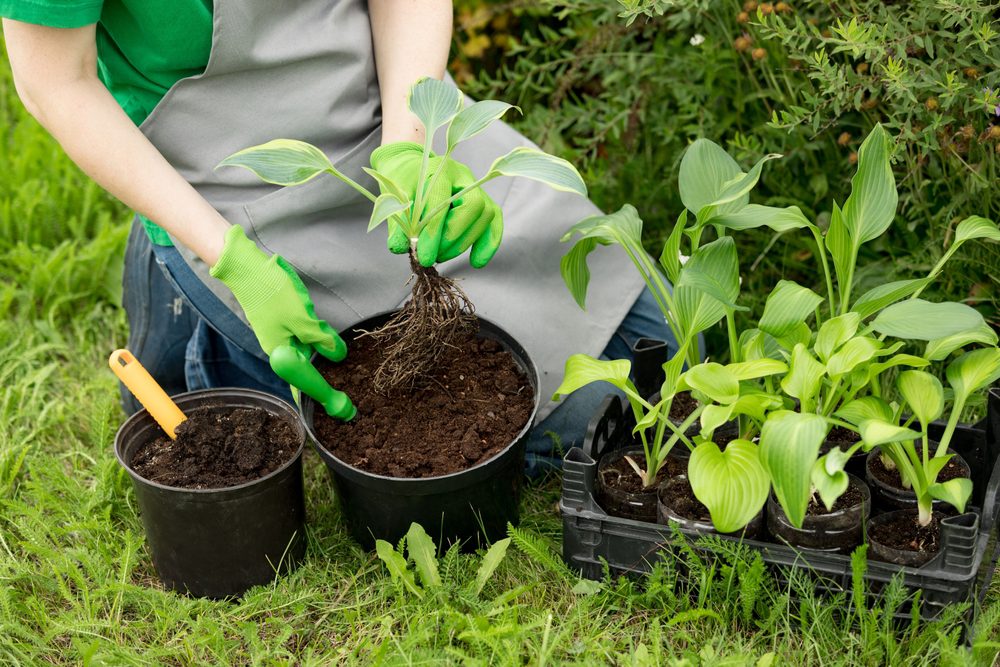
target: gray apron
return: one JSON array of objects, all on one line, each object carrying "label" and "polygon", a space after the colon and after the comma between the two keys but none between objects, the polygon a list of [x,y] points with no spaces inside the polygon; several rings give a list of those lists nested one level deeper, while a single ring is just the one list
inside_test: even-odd
[{"label": "gray apron", "polygon": [[[172,87],[140,128],[177,171],[231,223],[240,225],[264,251],[280,254],[294,266],[311,293],[318,315],[340,330],[370,316],[399,306],[408,295],[409,261],[385,250],[385,228],[366,234],[371,203],[335,178],[324,175],[297,187],[281,188],[263,183],[247,170],[214,166],[235,151],[277,138],[299,139],[320,147],[343,172],[375,191],[375,185],[362,171],[381,138],[381,107],[367,6],[363,0],[307,0],[291,3],[262,0],[214,1],[212,48],[204,74],[181,80]],[[441,265],[440,272],[460,280],[480,315],[501,325],[523,344],[538,368],[543,399],[540,420],[555,406],[547,401],[561,380],[566,357],[578,351],[598,356],[644,287],[624,253],[610,249],[591,255],[592,278],[586,313],[576,305],[560,277],[559,260],[570,248],[558,240],[573,223],[599,212],[589,200],[524,179],[500,178],[484,187],[504,210],[505,231],[500,251],[486,268],[471,269],[467,254]],[[517,146],[533,145],[511,128],[499,122],[482,135],[461,145],[454,154],[478,175],[485,173],[493,159]],[[230,290],[209,275],[208,267],[187,248],[174,241],[188,265],[230,309],[246,321]]]}]

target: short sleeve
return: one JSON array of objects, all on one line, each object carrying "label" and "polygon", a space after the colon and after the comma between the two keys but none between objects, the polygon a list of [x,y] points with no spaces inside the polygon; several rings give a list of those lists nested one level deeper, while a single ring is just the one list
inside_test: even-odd
[{"label": "short sleeve", "polygon": [[97,23],[101,16],[104,0],[0,0],[0,16],[5,18],[33,24],[56,28],[77,28]]}]

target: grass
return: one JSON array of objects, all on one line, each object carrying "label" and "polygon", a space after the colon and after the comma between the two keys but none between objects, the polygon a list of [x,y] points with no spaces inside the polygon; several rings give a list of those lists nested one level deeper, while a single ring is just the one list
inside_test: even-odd
[{"label": "grass", "polygon": [[[153,571],[129,479],[115,461],[110,445],[121,417],[115,380],[105,364],[108,353],[125,342],[126,326],[120,306],[119,283],[128,212],[80,174],[17,102],[5,62],[0,62],[0,365],[0,664],[202,665],[444,664],[780,665],[990,664],[995,656],[1000,609],[995,602],[981,613],[975,648],[962,644],[957,616],[891,630],[886,609],[856,611],[844,600],[813,600],[808,583],[779,587],[752,556],[736,553],[715,568],[689,559],[692,584],[682,583],[679,562],[666,561],[647,582],[607,579],[599,585],[582,583],[558,559],[561,526],[555,509],[559,488],[555,477],[529,488],[514,542],[480,594],[470,587],[483,557],[449,552],[439,562],[443,584],[411,591],[392,579],[377,556],[362,551],[347,537],[324,467],[312,452],[305,459],[309,541],[308,559],[300,569],[270,586],[255,588],[236,603],[191,599],[163,591]],[[790,604],[792,591],[807,600],[800,608]]]}]

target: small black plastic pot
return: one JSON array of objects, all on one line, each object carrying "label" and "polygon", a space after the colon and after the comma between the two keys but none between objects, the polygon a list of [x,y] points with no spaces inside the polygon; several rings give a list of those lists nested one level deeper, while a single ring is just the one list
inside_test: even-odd
[{"label": "small black plastic pot", "polygon": [[[352,537],[366,549],[373,549],[379,539],[395,544],[406,534],[412,522],[419,523],[440,547],[457,542],[468,551],[506,537],[508,523],[517,524],[519,519],[519,503],[524,473],[526,440],[539,406],[537,371],[523,347],[499,326],[479,317],[479,336],[496,340],[510,353],[531,384],[535,397],[535,403],[530,418],[512,442],[492,458],[459,472],[428,478],[399,478],[370,473],[343,462],[326,449],[315,436],[313,421],[317,407],[315,401],[303,395],[300,410],[309,436],[328,469],[341,505],[342,512]],[[363,330],[374,330],[386,323],[393,313],[384,313],[365,320],[342,332],[342,337],[349,343]]]},{"label": "small black plastic pot", "polygon": [[[874,508],[878,512],[890,512],[901,509],[917,510],[916,494],[911,490],[897,487],[885,483],[874,475],[871,467],[876,457],[880,455],[880,448],[876,447],[868,453],[865,464],[865,479],[871,490]],[[944,514],[956,514],[957,510],[950,505],[940,500],[933,500],[933,511],[940,512]],[[948,452],[954,455],[953,459],[963,468],[965,478],[971,478],[971,468],[964,458],[950,448]],[[931,447],[932,452],[936,444],[932,442]]]},{"label": "small black plastic pot", "polygon": [[849,553],[863,541],[863,530],[871,511],[871,493],[867,485],[858,477],[848,473],[849,484],[859,489],[863,497],[862,501],[854,506],[823,515],[805,515],[801,529],[796,527],[789,520],[783,509],[772,492],[769,496],[767,506],[767,520],[769,533],[779,541],[795,548],[836,553]]},{"label": "small black plastic pot", "polygon": [[[607,453],[598,463],[596,486],[596,500],[605,511],[614,516],[642,521],[655,522],[657,514],[657,499],[656,488],[635,492],[627,492],[616,486],[620,474],[612,466],[626,456],[637,457],[644,457],[644,451],[639,447]],[[634,471],[629,470],[628,474],[635,475]]]},{"label": "small black plastic pot", "polygon": [[[896,520],[901,516],[908,516],[915,524],[918,512],[914,509],[902,509],[878,515],[870,519],[867,525],[867,529],[870,557],[877,560],[904,566],[919,567],[925,564],[938,555],[938,551],[926,552],[898,549],[879,542],[874,534],[879,526]],[[934,516],[938,519],[939,523],[946,518],[943,514],[934,511]]]},{"label": "small black plastic pot", "polygon": [[699,519],[694,519],[684,516],[667,504],[664,499],[668,490],[680,485],[690,485],[686,475],[678,475],[666,481],[659,486],[656,496],[657,500],[657,519],[659,523],[667,525],[674,524],[687,531],[710,534],[721,534],[736,537],[744,537],[748,539],[755,539],[760,536],[763,531],[764,521],[763,511],[759,512],[742,530],[730,533],[719,533],[711,522]]},{"label": "small black plastic pot", "polygon": [[293,570],[305,555],[303,480],[301,458],[306,433],[295,410],[285,402],[268,394],[252,390],[229,388],[187,392],[172,398],[187,416],[199,410],[218,408],[259,408],[287,420],[296,430],[300,443],[295,456],[283,466],[262,478],[236,486],[217,489],[188,489],[166,486],[144,479],[131,468],[132,458],[142,445],[166,435],[144,408],[133,415],[118,429],[114,446],[116,457],[131,476],[154,566],[163,584],[171,590],[202,597],[221,598],[238,596],[252,586],[270,583],[277,575]]}]

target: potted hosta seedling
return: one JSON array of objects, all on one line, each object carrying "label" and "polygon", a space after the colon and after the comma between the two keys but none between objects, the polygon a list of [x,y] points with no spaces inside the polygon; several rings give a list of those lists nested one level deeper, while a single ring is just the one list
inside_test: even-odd
[{"label": "potted hosta seedling", "polygon": [[[416,183],[421,184],[412,199],[387,171],[364,169],[380,188],[377,195],[356,180],[340,172],[320,150],[303,142],[281,139],[240,151],[221,164],[247,167],[269,182],[292,187],[325,172],[347,183],[372,202],[369,232],[388,220],[391,238],[407,246],[413,275],[411,297],[398,311],[372,317],[341,333],[351,349],[345,362],[321,368],[329,383],[347,393],[358,407],[357,417],[346,423],[330,418],[311,401],[304,399],[301,410],[333,477],[353,535],[369,548],[379,539],[396,542],[414,521],[433,529],[445,540],[503,536],[508,521],[516,521],[526,435],[539,405],[537,375],[523,348],[498,326],[475,316],[469,299],[454,281],[438,273],[422,254],[421,235],[472,190],[500,176],[527,177],[563,191],[587,194],[582,178],[568,162],[529,147],[519,147],[496,159],[487,172],[442,200],[427,201],[446,168],[466,168],[451,157],[456,145],[483,132],[512,106],[492,99],[465,106],[461,92],[448,82],[424,78],[412,86],[407,103],[426,131]],[[446,150],[436,157],[430,148],[436,131],[445,128]]]},{"label": "potted hosta seedling", "polygon": [[129,352],[122,350],[111,355],[110,366],[146,408],[131,416],[119,429],[114,444],[116,456],[131,478],[155,569],[166,587],[175,591],[214,598],[238,596],[251,586],[265,584],[299,564],[305,553],[303,485],[301,458],[306,432],[293,407],[266,393],[240,389],[217,389],[189,392],[169,398]]}]

